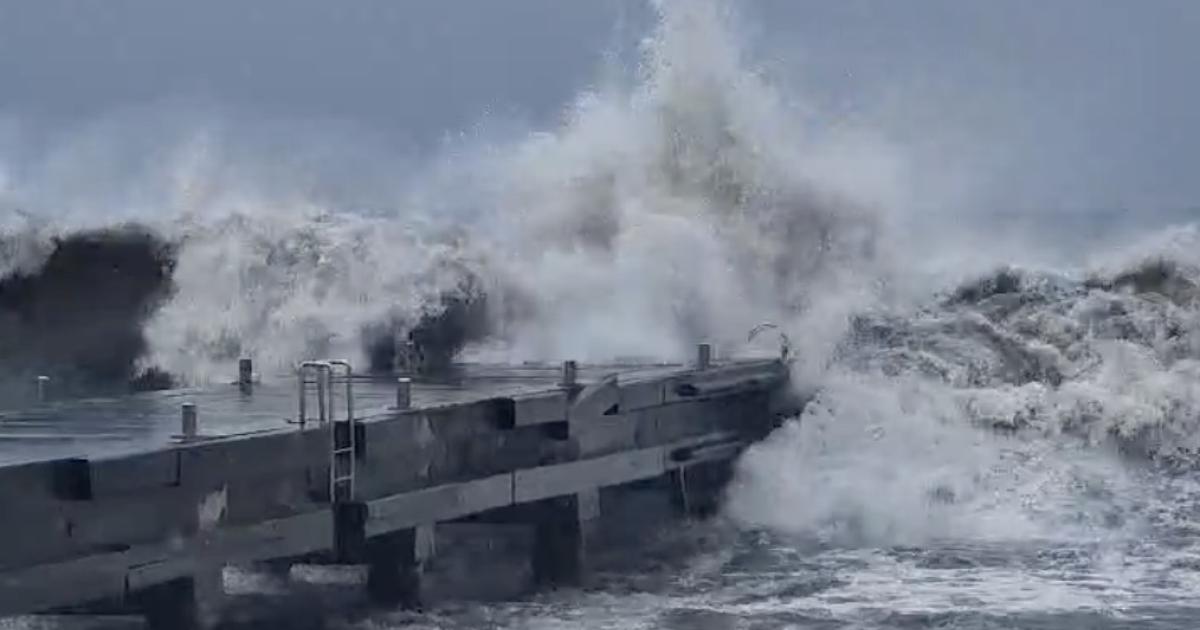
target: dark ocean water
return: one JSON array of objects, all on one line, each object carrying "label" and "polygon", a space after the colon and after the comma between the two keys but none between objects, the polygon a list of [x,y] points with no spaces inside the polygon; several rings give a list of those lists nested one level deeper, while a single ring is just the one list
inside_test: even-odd
[{"label": "dark ocean water", "polygon": [[916,545],[864,546],[832,545],[815,539],[744,530],[719,522],[679,526],[603,560],[589,588],[531,595],[501,603],[450,601],[425,614],[381,613],[348,625],[357,628],[643,628],[720,630],[940,628],[1073,630],[1131,628],[1191,629],[1200,617],[1200,545],[1188,521],[1194,507],[1180,503],[1178,512],[1156,515],[1166,522],[1136,527],[1114,521],[1111,529],[1097,529],[1089,539],[943,540]]},{"label": "dark ocean water", "polygon": [[[288,587],[261,573],[227,571],[227,588],[240,594],[232,610],[245,621],[239,627],[291,629],[330,628],[362,630],[447,628],[737,630],[934,629],[994,630],[1193,629],[1200,618],[1200,533],[1194,525],[1197,476],[1145,477],[1144,496],[1114,503],[1106,525],[1087,528],[1091,535],[1042,539],[938,540],[912,545],[833,544],[816,536],[795,536],[742,528],[723,517],[705,522],[678,522],[662,518],[644,527],[630,523],[626,538],[599,551],[590,581],[584,588],[537,592],[519,585],[528,578],[523,560],[528,541],[515,529],[482,536],[479,528],[461,533],[433,572],[440,589],[436,602],[425,612],[371,610],[363,604],[355,569],[297,568]],[[29,619],[0,623],[3,628],[137,628],[137,620],[45,622]],[[464,540],[475,540],[473,549],[462,548]]]}]

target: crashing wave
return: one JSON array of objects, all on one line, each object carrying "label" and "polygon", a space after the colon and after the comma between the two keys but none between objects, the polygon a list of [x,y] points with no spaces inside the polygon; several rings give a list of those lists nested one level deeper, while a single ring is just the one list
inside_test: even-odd
[{"label": "crashing wave", "polygon": [[[170,293],[174,251],[172,246],[144,228],[128,225],[101,230],[78,232],[51,239],[44,248],[39,248],[37,265],[14,264],[0,280],[0,353],[2,364],[12,383],[32,383],[34,375],[53,375],[60,390],[126,382],[138,388],[163,386],[170,381],[159,369],[135,370],[134,363],[147,349],[141,328]],[[29,248],[36,240],[7,240],[8,248]]]},{"label": "crashing wave", "polygon": [[1151,455],[1170,459],[1200,452],[1200,295],[1196,291],[1200,271],[1179,261],[1155,258],[1114,274],[1092,276],[1084,280],[1008,269],[964,285],[934,306],[908,316],[870,315],[857,319],[840,355],[846,366],[894,376],[919,374],[954,387],[965,417],[999,428],[1075,434],[1097,441],[1112,437],[1148,450]]},{"label": "crashing wave", "polygon": [[962,284],[914,309],[881,307],[854,316],[814,387],[815,395],[803,413],[743,456],[729,499],[729,513],[740,522],[800,534],[816,534],[836,542],[902,544],[942,537],[995,538],[1101,537],[1115,523],[1141,519],[1132,491],[1140,467],[1150,466],[1151,475],[1200,469],[1200,271],[1189,248],[1183,256],[1167,248],[1091,274],[1069,274],[1005,268]]},{"label": "crashing wave", "polygon": [[[24,207],[46,224],[31,233],[1,227],[0,276],[13,269],[32,276],[52,249],[51,235],[87,234],[120,218],[136,222],[173,248],[168,293],[129,323],[142,331],[132,371],[157,369],[189,384],[227,378],[239,356],[251,356],[267,377],[312,356],[341,355],[363,364],[388,364],[397,341],[412,333],[442,365],[455,355],[475,360],[605,360],[633,356],[672,360],[688,356],[697,341],[708,340],[732,352],[745,341],[746,331],[765,320],[782,321],[814,304],[838,278],[878,264],[879,220],[870,203],[858,202],[854,187],[835,184],[818,175],[821,152],[794,123],[780,94],[749,66],[728,26],[727,6],[717,2],[665,2],[658,5],[660,22],[645,43],[635,85],[588,92],[576,101],[557,128],[506,145],[447,155],[446,163],[418,181],[385,211],[362,212],[352,190],[343,197],[309,195],[308,173],[247,179],[241,173],[264,171],[242,163],[253,152],[210,125],[159,152],[165,159],[130,161],[146,167],[131,181],[80,176],[69,168],[81,160],[57,159],[42,169],[28,165],[0,193],[0,209]],[[114,155],[122,157],[120,137],[81,140],[91,158],[111,143]],[[53,200],[75,202],[80,207],[52,208]],[[70,143],[58,153],[75,155]],[[124,359],[130,349],[113,348]]]}]

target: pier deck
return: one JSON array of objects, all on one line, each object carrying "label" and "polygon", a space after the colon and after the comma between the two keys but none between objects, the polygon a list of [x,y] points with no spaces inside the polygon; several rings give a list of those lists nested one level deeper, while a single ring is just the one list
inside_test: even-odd
[{"label": "pier deck", "polygon": [[[541,581],[570,582],[580,574],[587,523],[600,512],[598,489],[659,477],[678,477],[680,492],[701,493],[704,484],[682,482],[687,470],[731,460],[745,444],[767,433],[774,423],[773,397],[788,377],[780,361],[742,361],[695,369],[678,366],[581,366],[576,383],[563,385],[558,367],[464,366],[454,381],[412,383],[410,407],[396,407],[396,380],[354,379],[354,420],[295,425],[299,392],[295,382],[151,393],[129,397],[54,403],[0,414],[0,616],[69,608],[100,601],[128,603],[146,614],[154,628],[198,625],[205,576],[227,564],[317,557],[330,562],[369,564],[371,596],[383,602],[413,603],[419,599],[420,568],[431,529],[439,522],[490,515],[526,521],[540,529],[532,563]],[[180,439],[180,408],[185,402],[197,406],[198,438]],[[331,450],[349,444],[352,452],[339,460]]]},{"label": "pier deck", "polygon": [[[242,392],[236,384],[198,389],[181,389],[117,397],[61,401],[19,409],[0,409],[0,466],[50,459],[105,456],[171,447],[179,443],[181,404],[191,402],[198,408],[201,438],[228,438],[296,429],[287,423],[297,417],[298,393],[294,380],[280,378]],[[507,396],[516,396],[556,387],[561,376],[561,367],[544,365],[511,366],[470,364],[458,366],[458,373],[429,380],[415,379],[412,388],[412,408],[434,408]],[[396,378],[356,376],[354,387],[355,404],[364,418],[388,413],[395,400]],[[579,372],[582,383],[619,373],[625,380],[648,378],[681,370],[682,365],[651,366],[582,366]]]}]

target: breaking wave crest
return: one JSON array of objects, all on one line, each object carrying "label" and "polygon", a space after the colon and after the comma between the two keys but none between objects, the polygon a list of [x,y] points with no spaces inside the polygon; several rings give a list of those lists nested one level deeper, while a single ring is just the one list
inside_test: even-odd
[{"label": "breaking wave crest", "polygon": [[[182,382],[203,382],[228,375],[238,356],[252,356],[267,376],[315,355],[344,355],[365,361],[382,346],[463,301],[476,302],[485,323],[461,332],[448,351],[468,358],[504,361],[683,357],[702,338],[734,351],[754,325],[805,309],[839,278],[876,263],[880,222],[874,203],[833,178],[822,151],[795,123],[782,96],[750,65],[728,27],[730,9],[717,2],[659,3],[657,28],[645,41],[632,86],[605,86],[579,96],[557,128],[508,143],[486,143],[448,154],[380,208],[362,212],[354,195],[309,194],[308,171],[281,166],[255,181],[242,173],[265,171],[245,154],[235,135],[212,124],[188,131],[171,147],[156,147],[134,178],[96,177],[87,158],[113,158],[125,150],[107,133],[66,145],[28,178],[4,177],[0,209],[6,208],[0,275],[36,275],[59,239],[129,221],[170,246],[174,254],[164,300],[145,305],[144,349],[132,370],[162,369]],[[72,187],[71,194],[45,194],[54,187]]]},{"label": "breaking wave crest", "polygon": [[730,514],[744,523],[850,543],[910,543],[939,538],[1089,538],[1136,530],[1153,516],[1156,490],[1138,480],[1144,475],[1188,474],[1200,464],[1200,292],[1200,233],[1194,225],[1168,231],[1128,256],[1090,272],[1065,273],[1006,268],[933,297],[916,309],[879,308],[852,317],[818,381],[808,384],[818,392],[803,414],[743,456],[729,504]]}]

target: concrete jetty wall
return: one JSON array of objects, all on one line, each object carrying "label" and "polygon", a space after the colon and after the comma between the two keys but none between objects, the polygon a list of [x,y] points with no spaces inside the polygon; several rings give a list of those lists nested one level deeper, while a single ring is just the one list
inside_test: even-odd
[{"label": "concrete jetty wall", "polygon": [[[225,564],[304,561],[367,564],[370,595],[380,602],[420,605],[422,561],[433,552],[430,542],[435,524],[464,518],[526,521],[539,530],[531,562],[539,583],[573,583],[584,570],[587,529],[599,511],[599,489],[667,476],[680,494],[679,505],[698,511],[706,507],[723,479],[719,465],[773,428],[788,370],[775,360],[610,375],[539,390],[492,391],[461,401],[368,411],[349,423],[311,423],[302,428],[287,425],[247,435],[189,442],[117,455],[61,458],[0,467],[0,616],[69,608],[99,602],[138,609],[157,627],[199,626],[220,616],[213,578]],[[354,431],[353,493],[331,497],[330,466],[344,466],[331,456],[331,442],[349,444],[347,431]]]}]

